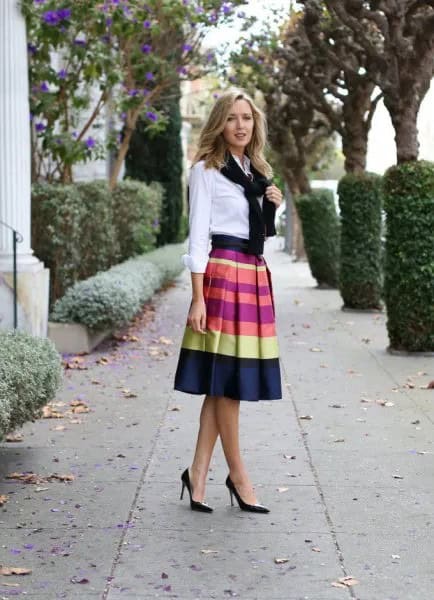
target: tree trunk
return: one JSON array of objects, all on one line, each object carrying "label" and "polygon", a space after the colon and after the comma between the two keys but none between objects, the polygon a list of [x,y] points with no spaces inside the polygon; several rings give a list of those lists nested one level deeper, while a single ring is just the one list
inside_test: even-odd
[{"label": "tree trunk", "polygon": [[401,99],[396,103],[385,100],[385,105],[389,112],[395,132],[395,138],[398,164],[418,159],[419,149],[417,120],[420,104],[419,98],[414,97],[407,99]]},{"label": "tree trunk", "polygon": [[[292,229],[291,236],[292,246],[290,249],[290,253],[294,256],[296,261],[305,260],[306,256],[301,223],[296,208],[295,203],[293,200],[290,205],[291,213],[291,219]],[[293,168],[283,167],[283,171],[284,177],[290,191],[292,199],[293,198],[302,193],[307,193],[311,190],[309,180],[303,168],[302,167],[297,174]]]},{"label": "tree trunk", "polygon": [[349,93],[343,107],[343,116],[344,126],[342,134],[342,148],[345,159],[345,171],[348,173],[363,173],[366,168],[368,141],[368,137],[371,119],[369,117],[372,106],[371,98],[375,85],[368,81],[361,83],[357,81],[354,86],[348,85],[349,89]]},{"label": "tree trunk", "polygon": [[112,190],[116,187],[119,175],[121,169],[129,148],[131,138],[134,130],[132,127],[128,127],[125,132],[122,142],[115,160],[114,161],[110,175],[109,182],[109,189]]}]

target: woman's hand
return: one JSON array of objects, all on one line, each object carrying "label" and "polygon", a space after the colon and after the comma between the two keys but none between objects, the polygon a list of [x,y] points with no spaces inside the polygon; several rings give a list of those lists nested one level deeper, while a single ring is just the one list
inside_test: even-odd
[{"label": "woman's hand", "polygon": [[265,191],[265,195],[268,200],[272,202],[278,207],[282,203],[282,199],[283,197],[281,192],[278,187],[273,184],[269,186],[268,186]]},{"label": "woman's hand", "polygon": [[206,309],[204,299],[198,300],[193,299],[190,308],[187,320],[187,324],[191,327],[194,332],[198,332],[204,334],[206,333]]}]

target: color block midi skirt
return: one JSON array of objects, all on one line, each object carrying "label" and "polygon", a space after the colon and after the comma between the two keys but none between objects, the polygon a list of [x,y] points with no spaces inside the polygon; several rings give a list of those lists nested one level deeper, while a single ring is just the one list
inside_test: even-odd
[{"label": "color block midi skirt", "polygon": [[183,338],[175,378],[175,389],[186,393],[228,397],[234,399],[252,401],[280,399],[282,395],[278,347],[275,326],[275,313],[270,272],[264,258],[231,248],[212,248],[204,277],[204,296],[207,314],[206,334],[196,333],[187,324]]}]

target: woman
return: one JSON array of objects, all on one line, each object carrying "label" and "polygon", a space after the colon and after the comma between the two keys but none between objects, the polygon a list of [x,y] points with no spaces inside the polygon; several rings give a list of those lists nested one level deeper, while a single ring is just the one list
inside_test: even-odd
[{"label": "woman", "polygon": [[[205,394],[200,417],[200,424],[193,464],[182,473],[182,499],[185,486],[189,492],[191,509],[206,512],[214,510],[204,502],[207,473],[216,440],[220,436],[229,471],[226,481],[232,504],[234,494],[241,509],[253,512],[269,512],[268,508],[258,503],[253,487],[241,457],[239,443],[239,419],[240,401],[271,400],[281,398],[281,384],[270,274],[262,255],[265,238],[275,234],[274,222],[275,208],[281,203],[282,195],[279,189],[269,181],[272,171],[263,154],[266,139],[264,115],[244,92],[232,91],[222,94],[216,102],[200,135],[199,146],[189,180],[190,237],[188,254],[183,257],[185,265],[191,270],[192,298],[175,378],[175,389],[192,394]],[[212,250],[208,255],[209,235],[211,234]]]}]

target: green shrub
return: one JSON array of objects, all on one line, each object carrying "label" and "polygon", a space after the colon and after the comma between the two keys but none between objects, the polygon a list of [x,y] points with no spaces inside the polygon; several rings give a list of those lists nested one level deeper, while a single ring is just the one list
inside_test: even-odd
[{"label": "green shrub", "polygon": [[158,234],[160,230],[160,217],[163,199],[163,189],[160,184],[154,183],[147,185],[139,181],[125,180],[120,182],[112,192],[113,200],[114,222],[120,247],[120,259],[124,261],[133,256],[147,252],[155,248]]},{"label": "green shrub", "polygon": [[56,302],[53,308],[51,319],[58,322],[73,322],[80,323],[94,330],[118,327],[130,321],[143,305],[161,285],[181,272],[182,268],[181,255],[184,250],[184,245],[172,245],[129,260],[113,267],[104,273],[100,273],[84,281],[79,282],[69,289],[63,297]]},{"label": "green shrub", "polygon": [[178,258],[185,250],[184,244],[169,244],[146,254],[147,255],[142,258],[158,267],[162,275],[162,283],[165,283],[174,279],[179,274],[183,267],[183,265],[179,263]]},{"label": "green shrub", "polygon": [[80,279],[84,279],[116,263],[119,257],[119,248],[116,231],[113,221],[112,198],[105,182],[99,181],[72,185],[48,184],[35,184],[32,189],[32,246],[36,254],[50,270],[50,296],[52,302],[64,294],[67,288]]},{"label": "green shrub", "polygon": [[434,164],[425,161],[406,163],[390,168],[384,176],[384,189],[386,216],[385,298],[388,317],[387,326],[391,348],[396,350],[419,351],[434,351]]},{"label": "green shrub", "polygon": [[381,211],[382,207],[381,190],[382,177],[369,173],[361,174],[347,174],[340,180],[338,188],[341,222],[340,271],[340,291],[346,307],[360,309],[381,309],[382,280],[381,255]]},{"label": "green shrub", "polygon": [[99,180],[90,182],[82,182],[75,184],[81,200],[82,219],[80,241],[81,259],[79,273],[79,280],[85,279],[101,270],[105,270],[119,261],[120,254],[116,228],[114,223],[113,206],[113,199],[106,181]]},{"label": "green shrub", "polygon": [[49,339],[36,338],[22,332],[0,332],[0,439],[26,422],[39,417],[43,406],[53,399],[60,385],[62,372],[60,355],[56,351],[53,343]]},{"label": "green shrub", "polygon": [[53,300],[63,295],[66,289],[78,280],[81,256],[80,239],[80,233],[82,218],[81,200],[75,185],[53,185],[45,183],[32,185],[32,247],[37,257],[41,259],[50,270],[50,295]]},{"label": "green shrub", "polygon": [[339,276],[339,258],[340,230],[339,221],[332,191],[325,189],[318,189],[295,198],[296,207],[301,221],[306,252],[312,275],[317,281],[319,286],[337,287]]}]

